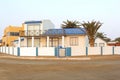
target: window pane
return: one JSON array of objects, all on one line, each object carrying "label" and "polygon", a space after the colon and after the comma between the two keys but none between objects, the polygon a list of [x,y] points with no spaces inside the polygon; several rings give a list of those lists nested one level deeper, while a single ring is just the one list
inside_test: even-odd
[{"label": "window pane", "polygon": [[70,37],[70,45],[73,46],[78,46],[78,37]]}]

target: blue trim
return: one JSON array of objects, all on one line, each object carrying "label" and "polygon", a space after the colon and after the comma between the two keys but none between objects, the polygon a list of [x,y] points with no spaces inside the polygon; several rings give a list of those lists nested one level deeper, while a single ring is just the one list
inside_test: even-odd
[{"label": "blue trim", "polygon": [[38,56],[38,47],[36,47],[36,56]]},{"label": "blue trim", "polygon": [[114,48],[113,46],[112,50],[113,56],[114,54]]},{"label": "blue trim", "polygon": [[71,47],[69,47],[65,49],[65,53],[66,55],[64,56],[71,56]]},{"label": "blue trim", "polygon": [[58,57],[59,57],[59,48],[57,46],[55,49],[55,56]]},{"label": "blue trim", "polygon": [[23,23],[25,24],[29,24],[38,23],[42,23],[42,21],[27,21]]},{"label": "blue trim", "polygon": [[17,56],[20,56],[20,47],[17,47]]},{"label": "blue trim", "polygon": [[86,56],[88,56],[88,47],[86,47]]},{"label": "blue trim", "polygon": [[101,57],[103,54],[103,47],[101,47]]}]

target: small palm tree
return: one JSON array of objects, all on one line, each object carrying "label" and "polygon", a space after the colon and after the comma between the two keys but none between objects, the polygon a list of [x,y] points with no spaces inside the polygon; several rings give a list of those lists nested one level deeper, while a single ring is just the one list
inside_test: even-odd
[{"label": "small palm tree", "polygon": [[86,22],[83,22],[81,25],[85,28],[87,36],[88,36],[90,46],[93,47],[94,47],[95,37],[96,39],[96,34],[98,30],[102,25],[102,23],[101,23],[98,21],[99,22],[95,21],[88,22],[90,21]]},{"label": "small palm tree", "polygon": [[107,35],[102,32],[97,32],[96,37],[98,37],[102,39],[107,42],[111,41],[111,39],[105,36]]},{"label": "small palm tree", "polygon": [[80,26],[78,21],[72,21],[66,20],[68,21],[63,21],[62,28],[78,28]]}]

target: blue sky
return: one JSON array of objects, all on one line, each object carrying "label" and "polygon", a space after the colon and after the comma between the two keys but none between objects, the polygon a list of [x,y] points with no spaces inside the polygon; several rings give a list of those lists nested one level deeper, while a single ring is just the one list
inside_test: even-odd
[{"label": "blue sky", "polygon": [[19,26],[25,21],[32,20],[36,20],[49,19],[55,24],[56,28],[60,28],[60,24],[61,26],[62,22],[68,20],[66,19],[72,20],[76,20],[81,22],[84,21],[89,21],[93,20],[93,19],[98,21],[98,20],[102,22],[103,24],[104,25],[100,28],[99,32],[103,32],[108,35],[106,36],[109,37],[113,39],[117,37],[120,37],[120,29],[119,31],[120,23],[120,9],[119,11],[120,5],[120,0],[1,0],[0,3],[0,37],[2,36],[4,28],[8,26],[9,25],[14,25]]}]

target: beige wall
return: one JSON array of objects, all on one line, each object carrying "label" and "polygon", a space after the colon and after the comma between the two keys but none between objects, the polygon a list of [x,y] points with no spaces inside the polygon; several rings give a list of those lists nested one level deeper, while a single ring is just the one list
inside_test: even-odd
[{"label": "beige wall", "polygon": [[[83,34],[83,37],[82,35],[80,36],[69,36],[65,37],[65,47],[71,47],[72,51],[71,53],[73,53],[70,55],[74,56],[78,56],[85,55],[85,51],[86,43],[86,38]],[[71,46],[70,43],[70,37],[78,37],[78,46]]]}]

